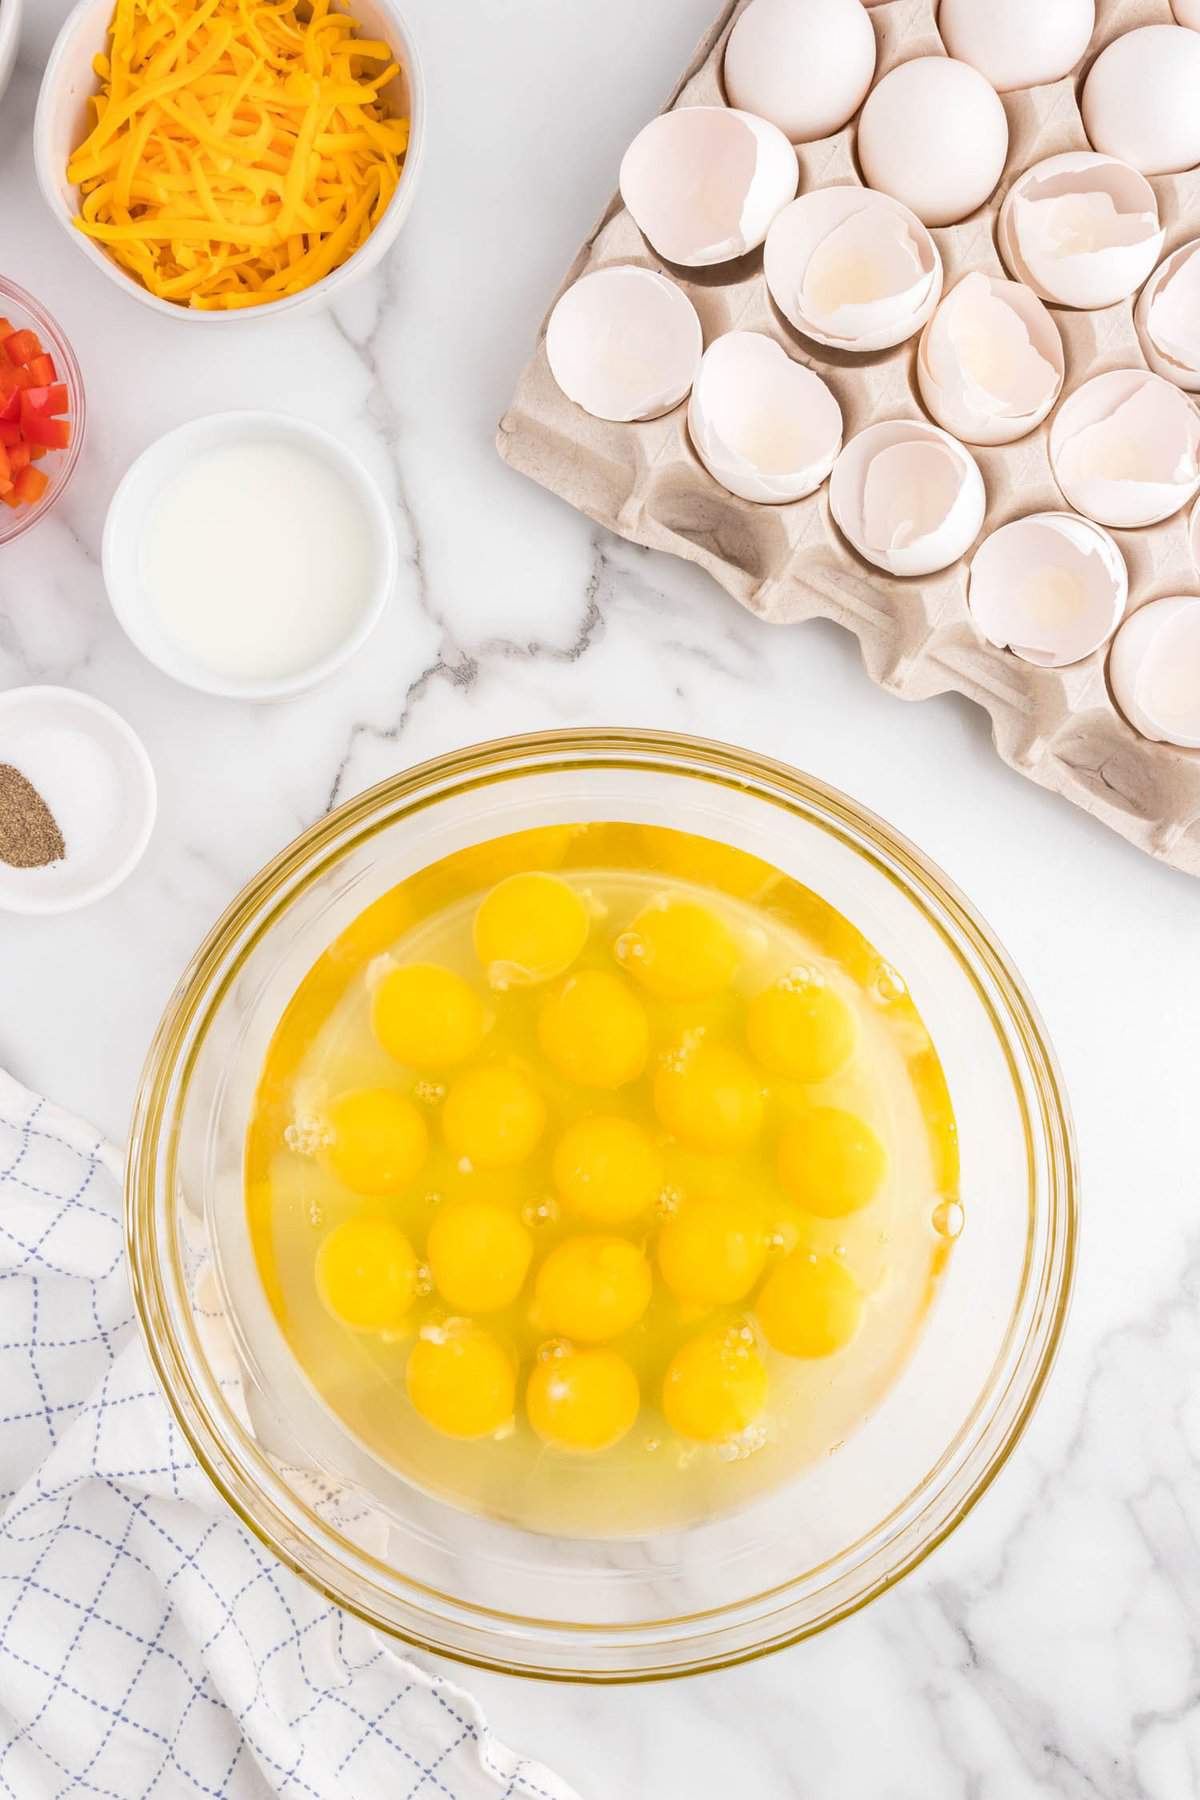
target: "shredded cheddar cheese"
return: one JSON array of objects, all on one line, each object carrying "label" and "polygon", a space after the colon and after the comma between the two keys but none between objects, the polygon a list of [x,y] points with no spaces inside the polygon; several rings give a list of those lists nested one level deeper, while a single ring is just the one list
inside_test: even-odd
[{"label": "shredded cheddar cheese", "polygon": [[358,22],[337,9],[337,0],[116,0],[107,51],[94,59],[101,90],[93,99],[95,126],[70,159],[67,174],[82,194],[77,225],[151,292],[165,299],[208,310],[254,307],[302,291],[344,263],[374,229],[396,189],[408,141],[409,120],[388,116],[379,94],[399,71],[387,44],[356,35]]}]

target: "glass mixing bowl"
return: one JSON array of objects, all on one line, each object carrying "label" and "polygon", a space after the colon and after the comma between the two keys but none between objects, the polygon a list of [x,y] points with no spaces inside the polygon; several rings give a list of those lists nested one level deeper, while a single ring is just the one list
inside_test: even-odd
[{"label": "glass mixing bowl", "polygon": [[[651,732],[578,730],[518,738],[453,753],[384,782],[312,827],[252,881],[213,930],[174,994],[151,1050],[135,1111],[127,1177],[128,1230],[136,1304],[155,1368],[194,1451],[228,1502],[266,1545],[333,1599],[389,1633],[429,1650],[510,1672],[598,1681],[663,1677],[733,1663],[807,1636],[862,1606],[909,1571],[963,1518],[1011,1453],[1048,1375],[1066,1314],[1076,1239],[1076,1180],[1069,1112],[1043,1028],[1007,958],[951,884],[909,844],[844,796],[789,768],[728,746]],[[606,1541],[554,1538],[462,1512],[415,1489],[370,1456],[316,1398],[288,1351],[257,1279],[246,1223],[241,1159],[262,1058],[286,1004],[319,955],[364,908],[414,871],[462,848],[529,827],[614,819],[678,827],[764,857],[838,907],[904,978],[938,1048],[958,1118],[966,1221],[917,1349],[877,1411],[833,1455],[748,1510],[673,1535]]]}]

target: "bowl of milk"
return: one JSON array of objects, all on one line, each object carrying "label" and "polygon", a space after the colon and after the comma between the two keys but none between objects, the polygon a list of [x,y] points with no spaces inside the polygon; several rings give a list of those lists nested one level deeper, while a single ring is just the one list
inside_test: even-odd
[{"label": "bowl of milk", "polygon": [[379,489],[359,461],[338,438],[313,423],[282,413],[247,411],[209,415],[179,427],[151,444],[127,471],[111,502],[103,535],[102,564],[109,599],[122,627],[145,656],[165,673],[195,689],[227,697],[268,701],[302,692],[334,672],[362,646],[381,617],[395,583],[398,554],[393,522]]}]

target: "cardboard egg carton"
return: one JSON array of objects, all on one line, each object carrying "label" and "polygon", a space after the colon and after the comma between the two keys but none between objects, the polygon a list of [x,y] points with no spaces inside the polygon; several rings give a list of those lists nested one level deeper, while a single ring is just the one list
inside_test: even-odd
[{"label": "cardboard egg carton", "polygon": [[[1141,848],[1181,870],[1200,875],[1200,753],[1150,743],[1128,726],[1111,699],[1106,679],[1107,646],[1063,671],[1038,669],[985,642],[967,610],[967,560],[929,577],[897,579],[875,570],[848,547],[831,519],[827,483],[803,501],[776,507],[748,502],[727,493],[704,470],[688,442],[685,404],[654,422],[619,424],[594,419],[565,398],[548,371],[543,323],[537,347],[498,431],[498,447],[505,460],[617,534],[641,545],[678,554],[706,569],[732,597],[765,620],[782,625],[820,615],[856,633],[867,672],[881,687],[911,700],[956,690],[988,711],[998,752],[1010,766],[1090,812]],[[765,332],[825,378],[843,408],[846,440],[876,420],[925,417],[916,392],[917,337],[894,349],[861,357],[821,349],[792,330],[767,295],[760,250],[729,264],[702,270],[666,269],[697,307],[707,343],[733,328]],[[1076,100],[1082,71],[1107,42],[1138,25],[1173,22],[1168,0],[1098,0],[1096,30],[1084,64],[1063,81],[1002,96],[1011,133],[1004,176],[989,203],[960,224],[932,230],[945,264],[946,288],[972,269],[1007,277],[994,240],[999,207],[1011,183],[1032,164],[1065,150],[1090,149]],[[969,447],[983,472],[988,498],[985,532],[1033,511],[1069,510],[1050,472],[1047,423],[1027,438],[996,448]],[[1067,357],[1064,396],[1101,371],[1145,364],[1132,320],[1135,298],[1094,313],[1051,307]],[[1113,532],[1130,570],[1130,609],[1162,594],[1200,592],[1185,511],[1156,527]],[[933,0],[887,0],[870,11],[879,43],[877,79],[903,59],[942,52]],[[663,269],[617,195],[576,257],[559,293],[587,271],[623,261]],[[669,106],[724,103],[721,70],[726,38],[747,0],[732,0],[700,45]],[[1200,171],[1152,179],[1166,233],[1163,257],[1200,232]],[[831,138],[800,147],[801,191],[858,181],[852,124]]]}]

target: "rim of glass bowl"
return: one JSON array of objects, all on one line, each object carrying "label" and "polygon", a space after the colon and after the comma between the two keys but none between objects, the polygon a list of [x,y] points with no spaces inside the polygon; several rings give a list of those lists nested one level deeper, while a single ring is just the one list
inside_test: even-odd
[{"label": "rim of glass bowl", "polygon": [[[578,728],[499,739],[445,755],[390,778],[348,802],[301,835],[254,878],[219,919],[177,985],[151,1046],[135,1105],[126,1173],[126,1228],[135,1306],[152,1363],[190,1447],[227,1502],[266,1547],[333,1601],[390,1635],[425,1650],[502,1672],[598,1682],[660,1679],[739,1663],[801,1640],[860,1609],[915,1567],[962,1521],[1006,1462],[1035,1407],[1057,1352],[1069,1303],[1077,1240],[1077,1175],[1072,1124],[1053,1052],[1022,982],[983,921],[948,879],[908,841],[840,792],[777,761],[710,740],[641,730]],[[906,1500],[855,1545],[774,1590],[684,1618],[612,1627],[525,1618],[470,1605],[387,1571],[328,1528],[316,1533],[232,1413],[218,1420],[193,1372],[186,1342],[190,1319],[174,1253],[174,1175],[181,1102],[208,1021],[251,948],[285,912],[297,888],[314,880],[351,848],[447,795],[531,774],[583,768],[669,771],[752,793],[838,838],[882,873],[918,908],[958,959],[1004,1047],[1031,1146],[1038,1140],[1041,1156],[1031,1160],[1030,1219],[1021,1291],[993,1376],[951,1444]],[[1018,1056],[1028,1071],[1029,1095],[1017,1076]]]},{"label": "rim of glass bowl", "polygon": [[54,359],[71,397],[71,441],[65,453],[55,453],[53,461],[47,460],[46,471],[51,477],[48,489],[36,505],[12,510],[5,508],[0,523],[0,546],[10,543],[41,521],[59,500],[69,484],[79,459],[86,428],[86,401],[81,369],[71,346],[57,322],[33,296],[13,281],[0,275],[0,308],[6,310],[19,308],[37,328]]}]

